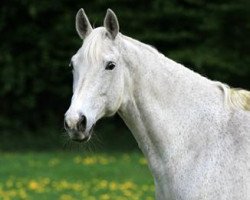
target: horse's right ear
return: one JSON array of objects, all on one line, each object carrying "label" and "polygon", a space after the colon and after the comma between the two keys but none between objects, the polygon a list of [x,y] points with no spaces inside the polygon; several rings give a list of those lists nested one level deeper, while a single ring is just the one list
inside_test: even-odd
[{"label": "horse's right ear", "polygon": [[77,12],[76,16],[76,20],[75,24],[76,26],[76,30],[81,39],[83,39],[87,37],[91,32],[93,30],[91,25],[89,21],[87,16],[82,8]]}]

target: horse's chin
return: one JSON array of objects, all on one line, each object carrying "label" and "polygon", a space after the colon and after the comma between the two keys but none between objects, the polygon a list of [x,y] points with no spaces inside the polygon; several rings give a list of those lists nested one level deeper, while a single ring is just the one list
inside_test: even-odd
[{"label": "horse's chin", "polygon": [[71,132],[70,137],[70,139],[73,141],[81,143],[89,141],[91,137],[91,134],[89,133],[83,132],[85,133],[81,132],[75,132],[73,135]]}]

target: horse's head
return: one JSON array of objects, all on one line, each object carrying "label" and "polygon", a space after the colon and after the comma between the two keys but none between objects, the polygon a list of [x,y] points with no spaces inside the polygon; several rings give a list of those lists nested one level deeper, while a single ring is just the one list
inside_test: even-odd
[{"label": "horse's head", "polygon": [[83,40],[83,44],[71,60],[71,65],[73,69],[73,95],[70,107],[65,115],[65,127],[71,139],[77,141],[84,141],[90,139],[92,130],[95,123],[102,117],[112,115],[117,112],[121,104],[124,87],[123,78],[123,69],[119,49],[119,26],[117,18],[113,11],[109,9],[104,20],[104,27],[93,29],[92,28],[86,15],[83,9],[80,9],[76,16],[76,29],[79,35]]}]

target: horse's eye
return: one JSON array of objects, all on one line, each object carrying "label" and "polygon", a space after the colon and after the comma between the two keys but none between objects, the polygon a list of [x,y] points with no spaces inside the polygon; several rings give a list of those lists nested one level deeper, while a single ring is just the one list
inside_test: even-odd
[{"label": "horse's eye", "polygon": [[108,62],[105,68],[107,70],[111,70],[115,68],[115,63],[113,62]]}]

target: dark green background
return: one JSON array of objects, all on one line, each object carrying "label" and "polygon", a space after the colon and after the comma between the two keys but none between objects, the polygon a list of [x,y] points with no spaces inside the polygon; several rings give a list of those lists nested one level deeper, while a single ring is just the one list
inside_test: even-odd
[{"label": "dark green background", "polygon": [[[37,1],[33,0],[1,0],[0,5],[0,100],[0,149],[5,150],[35,149],[39,150],[60,149],[67,140],[63,135],[63,116],[69,105],[72,93],[71,89],[72,83],[71,70],[68,66],[71,57],[81,45],[81,41],[75,31],[75,15],[79,8],[83,7],[88,15],[92,24],[96,27],[101,25],[107,8],[112,8],[118,16],[122,33],[152,45],[169,57],[177,61],[209,78],[225,82],[235,87],[242,87],[250,90],[250,11],[249,0],[151,0],[94,0],[90,1],[50,0]],[[114,118],[102,121],[98,126],[96,131],[100,141],[93,140],[95,148],[100,150],[105,149],[119,150],[136,148],[135,142],[118,116]],[[70,148],[70,144],[65,148]]]}]

